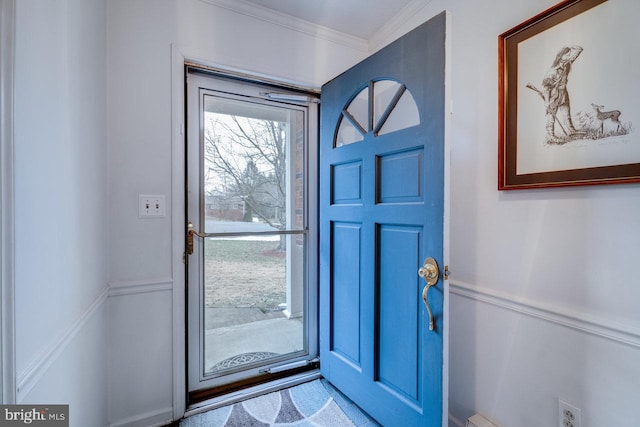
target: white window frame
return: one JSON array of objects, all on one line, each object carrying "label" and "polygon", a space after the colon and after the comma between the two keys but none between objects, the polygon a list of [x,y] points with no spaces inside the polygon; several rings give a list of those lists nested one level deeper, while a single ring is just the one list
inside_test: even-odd
[{"label": "white window frame", "polygon": [[[184,231],[187,219],[185,214],[184,167],[186,158],[185,147],[186,128],[185,105],[186,95],[185,90],[186,64],[226,75],[284,87],[312,94],[319,95],[319,91],[311,88],[274,80],[261,76],[252,76],[233,70],[225,69],[205,64],[190,62],[176,45],[171,46],[171,76],[172,106],[171,110],[172,128],[172,248],[173,259],[172,264],[174,285],[173,290],[173,405],[174,419],[202,411],[205,406],[192,406],[187,408],[186,344],[185,299]],[[307,131],[309,136],[308,185],[311,191],[308,195],[308,220],[310,227],[308,239],[309,256],[308,270],[311,275],[309,292],[318,295],[318,228],[318,205],[317,200],[318,178],[318,123],[312,120]],[[217,406],[306,381],[319,376],[319,372],[315,371],[305,375],[296,376],[228,395],[225,400],[214,404]],[[314,327],[317,332],[317,304],[308,308],[308,316],[316,322]],[[314,345],[318,346],[317,339]]]},{"label": "white window frame", "polygon": [[1,361],[0,372],[0,379],[2,383],[0,390],[0,401],[4,404],[14,404],[16,400],[15,343],[14,299],[14,224],[13,129],[14,75],[15,30],[15,0],[1,0],[0,7],[0,169],[0,192],[1,196],[0,215],[0,260],[1,264],[0,319],[0,357]]}]

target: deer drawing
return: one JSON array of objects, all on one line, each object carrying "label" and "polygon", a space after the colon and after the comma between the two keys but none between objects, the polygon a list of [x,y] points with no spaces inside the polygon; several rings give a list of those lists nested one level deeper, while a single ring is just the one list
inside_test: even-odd
[{"label": "deer drawing", "polygon": [[606,111],[601,110],[605,107],[601,105],[591,104],[594,109],[595,109],[597,118],[600,123],[600,127],[599,132],[602,136],[604,132],[604,121],[608,119],[613,123],[617,125],[616,132],[620,131],[619,130],[621,125],[619,121],[619,117],[622,113],[618,110]]},{"label": "deer drawing", "polygon": [[573,63],[583,51],[583,48],[579,46],[569,46],[563,48],[558,51],[550,69],[546,73],[542,82],[542,89],[539,89],[530,83],[525,86],[538,93],[545,103],[546,115],[546,127],[547,137],[549,141],[559,142],[561,140],[557,130],[561,130],[565,138],[574,136],[578,133],[575,128],[572,121],[570,109],[570,100],[567,86],[568,82],[568,77]]}]

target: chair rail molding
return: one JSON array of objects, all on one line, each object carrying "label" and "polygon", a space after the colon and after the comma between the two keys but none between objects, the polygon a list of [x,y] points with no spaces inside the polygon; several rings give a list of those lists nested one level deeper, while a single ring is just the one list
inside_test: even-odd
[{"label": "chair rail molding", "polygon": [[560,307],[521,298],[511,295],[495,291],[489,288],[459,281],[450,281],[450,293],[456,295],[505,309],[527,316],[543,320],[589,334],[630,346],[640,348],[640,329],[617,323],[603,317],[583,312],[576,311],[566,307]]},{"label": "chair rail molding", "polygon": [[14,187],[13,168],[14,164],[13,151],[14,56],[15,44],[15,0],[0,0],[0,198],[0,278],[1,282],[0,291],[0,356],[1,360],[0,369],[0,402],[7,404],[16,403],[15,342],[14,299]]},{"label": "chair rail molding", "polygon": [[109,290],[108,285],[104,287],[78,318],[53,342],[18,375],[17,382],[17,397],[16,402],[19,403],[33,388],[78,334],[82,331],[85,326],[101,308],[105,306]]},{"label": "chair rail molding", "polygon": [[173,289],[173,278],[169,277],[160,277],[156,278],[137,280],[114,281],[109,283],[109,291],[108,296],[110,297],[130,295],[155,292],[169,291]]}]

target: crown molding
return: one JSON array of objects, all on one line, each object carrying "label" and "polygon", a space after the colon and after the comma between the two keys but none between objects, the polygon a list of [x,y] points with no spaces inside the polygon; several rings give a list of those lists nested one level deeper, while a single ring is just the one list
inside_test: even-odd
[{"label": "crown molding", "polygon": [[376,32],[370,39],[368,43],[368,49],[369,53],[373,53],[380,49],[391,42],[414,27],[408,28],[400,34],[396,34],[403,26],[417,15],[433,1],[431,0],[413,0],[403,8],[391,19]]},{"label": "crown molding", "polygon": [[314,37],[322,39],[360,51],[367,52],[369,44],[367,40],[344,33],[301,19],[260,6],[243,0],[199,0],[199,1],[257,19]]}]

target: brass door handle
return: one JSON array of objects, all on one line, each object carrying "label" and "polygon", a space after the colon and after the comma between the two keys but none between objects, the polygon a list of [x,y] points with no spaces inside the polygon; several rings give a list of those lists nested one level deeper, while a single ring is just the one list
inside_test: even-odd
[{"label": "brass door handle", "polygon": [[194,250],[194,239],[193,235],[195,234],[193,224],[190,220],[187,225],[187,245],[186,249],[187,255],[192,255]]},{"label": "brass door handle", "polygon": [[200,232],[196,231],[192,222],[193,221],[188,221],[187,225],[186,248],[187,255],[192,255],[194,250],[194,237],[196,236],[203,239],[206,238],[227,237],[232,236],[236,237],[247,236],[254,236],[258,235],[263,236],[301,235],[308,235],[308,228],[301,229],[285,230],[253,231],[222,232]]},{"label": "brass door handle", "polygon": [[192,255],[194,251],[194,236],[198,235],[199,237],[200,235],[201,234],[195,231],[193,223],[190,221],[188,221],[187,226],[187,236],[186,249],[187,255]]},{"label": "brass door handle", "polygon": [[418,270],[418,275],[424,279],[427,284],[424,288],[422,294],[422,298],[429,315],[429,330],[434,331],[434,321],[432,311],[429,304],[428,299],[428,290],[438,282],[439,274],[439,269],[437,263],[434,258],[428,257],[424,262],[423,267]]}]

